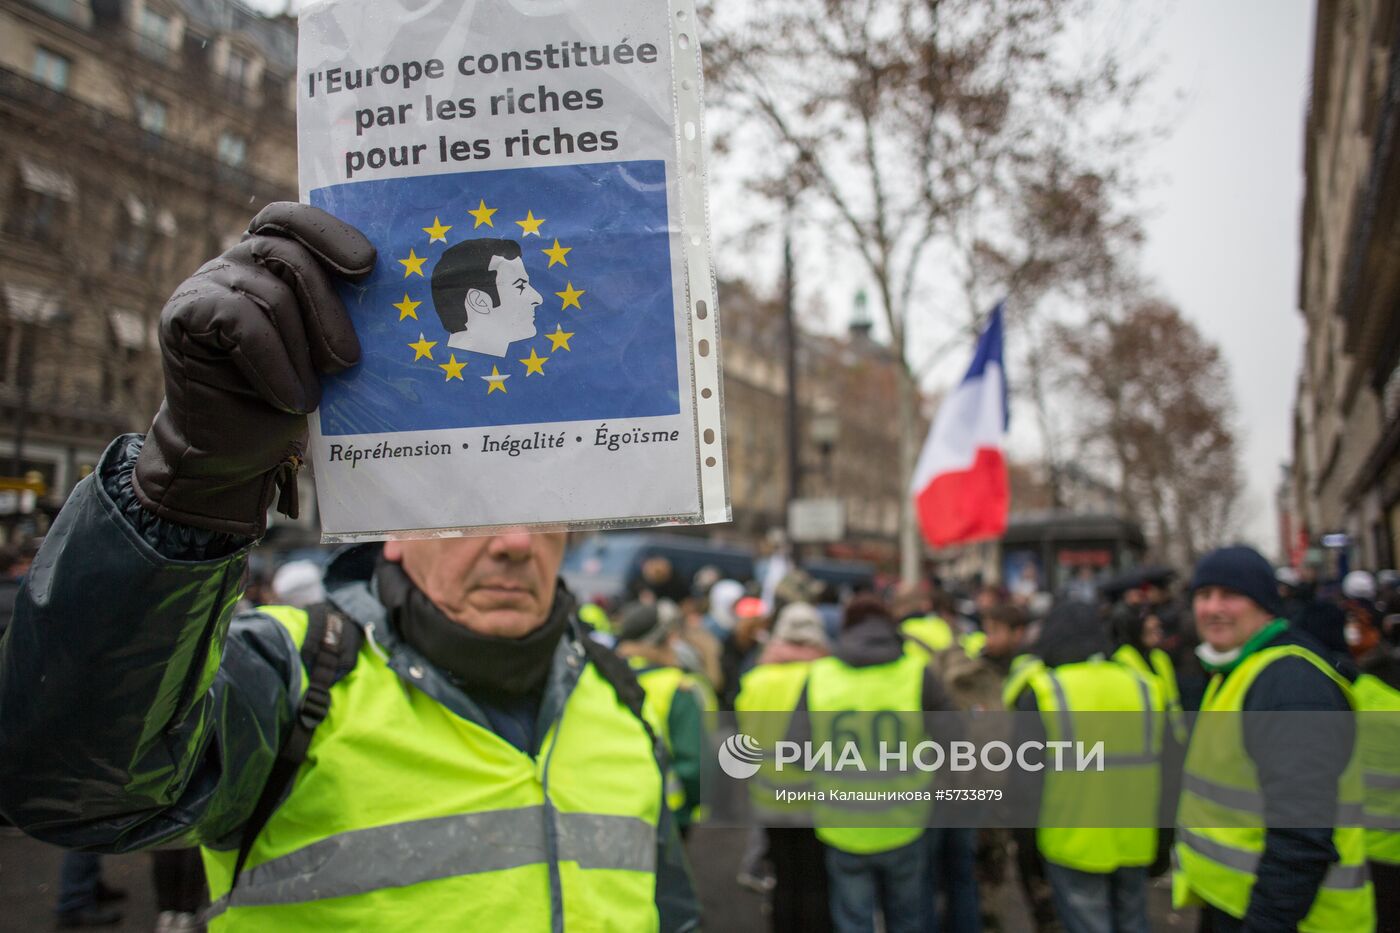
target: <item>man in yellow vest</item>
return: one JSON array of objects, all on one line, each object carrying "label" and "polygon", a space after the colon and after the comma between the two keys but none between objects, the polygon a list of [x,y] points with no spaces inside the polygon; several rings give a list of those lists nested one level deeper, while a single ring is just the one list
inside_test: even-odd
[{"label": "man in yellow vest", "polygon": [[250,549],[265,530],[268,505],[292,514],[308,413],[319,403],[319,373],[343,370],[358,361],[358,342],[333,277],[362,278],[375,264],[374,248],[357,230],[310,206],[280,202],[254,217],[248,236],[186,281],[166,305],[160,322],[167,397],[149,433],[116,439],[61,511],[19,599],[14,622],[0,648],[0,811],[25,831],[59,845],[114,852],[183,844],[203,846],[215,930],[695,929],[699,914],[664,792],[665,755],[643,719],[641,692],[622,661],[590,639],[557,579],[565,537],[506,530],[489,537],[391,541],[344,551],[328,568],[326,604],[307,610],[275,605],[233,617]]},{"label": "man in yellow vest", "polygon": [[914,640],[915,646],[934,652],[943,651],[955,643],[957,635],[953,627],[942,614],[934,610],[933,601],[928,594],[919,588],[901,588],[895,594],[891,608],[899,622],[900,632]]},{"label": "man in yellow vest", "polygon": [[1022,806],[1039,794],[1037,848],[1045,860],[1059,918],[1070,933],[1147,933],[1147,869],[1156,856],[1160,757],[1165,724],[1163,697],[1157,684],[1106,658],[1110,643],[1096,609],[1080,602],[1064,602],[1054,608],[1046,619],[1036,649],[1043,663],[1029,668],[1022,691],[1012,705],[1017,712],[1039,712],[1041,728],[1034,737],[1038,740],[1082,743],[1090,747],[1103,740],[1105,768],[1101,771],[1028,773],[1013,791]]},{"label": "man in yellow vest", "polygon": [[[621,608],[614,631],[618,641],[617,652],[628,660],[646,696],[644,711],[669,752],[672,773],[668,776],[668,798],[683,836],[701,813],[701,777],[704,755],[708,753],[706,720],[718,711],[714,693],[701,674],[687,668],[671,642],[677,641],[682,612],[672,600],[661,599],[652,604],[633,602]],[[699,667],[699,659],[692,651],[686,659],[692,667]]]},{"label": "man in yellow vest", "polygon": [[[867,804],[857,798],[848,803],[840,794],[869,792],[917,795],[928,785],[928,776],[914,769],[873,779],[869,773],[845,772],[821,776],[822,797],[813,805],[817,836],[828,847],[827,858],[833,926],[840,933],[873,932],[878,910],[889,933],[916,933],[924,928],[926,849],[924,837],[929,805],[916,802],[885,809],[876,820]],[[806,689],[813,744],[831,743],[837,757],[852,741],[878,777],[878,740],[895,747],[902,740],[912,747],[926,737],[922,712],[952,712],[955,708],[921,652],[907,651],[897,624],[888,609],[875,597],[858,596],[847,605],[833,656],[812,661]],[[879,712],[880,717],[858,715]]]},{"label": "man in yellow vest", "polygon": [[1323,649],[1283,620],[1274,570],[1260,554],[1247,547],[1226,547],[1204,556],[1195,569],[1190,586],[1197,629],[1202,642],[1196,652],[1212,677],[1187,750],[1176,826],[1174,900],[1177,905],[1198,904],[1211,930],[1300,930],[1310,933],[1372,930],[1376,920],[1361,823],[1363,788],[1355,741],[1354,700],[1349,682],[1324,658]]},{"label": "man in yellow vest", "polygon": [[757,775],[749,782],[754,819],[764,833],[767,857],[772,867],[770,929],[825,933],[831,930],[830,897],[824,847],[810,827],[810,802],[783,800],[779,791],[810,792],[813,788],[812,775],[793,767],[775,769],[772,751],[777,741],[788,739],[794,715],[806,689],[811,663],[830,654],[830,645],[820,613],[808,603],[790,603],[779,612],[772,634],[756,666],[745,675],[735,702],[738,730],[754,738],[767,753]]},{"label": "man in yellow vest", "polygon": [[1381,650],[1363,662],[1363,672],[1352,685],[1358,708],[1358,742],[1364,789],[1364,821],[1366,829],[1366,851],[1374,888],[1379,933],[1400,933],[1400,652]]}]

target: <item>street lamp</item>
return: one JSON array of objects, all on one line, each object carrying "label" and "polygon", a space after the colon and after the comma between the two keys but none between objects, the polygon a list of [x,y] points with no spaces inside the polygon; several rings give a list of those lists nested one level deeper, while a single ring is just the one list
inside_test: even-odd
[{"label": "street lamp", "polygon": [[840,419],[835,410],[835,403],[827,397],[821,397],[814,404],[814,412],[809,421],[809,436],[818,449],[821,459],[821,466],[828,493],[834,493],[834,485],[831,466],[831,457],[840,433]]}]

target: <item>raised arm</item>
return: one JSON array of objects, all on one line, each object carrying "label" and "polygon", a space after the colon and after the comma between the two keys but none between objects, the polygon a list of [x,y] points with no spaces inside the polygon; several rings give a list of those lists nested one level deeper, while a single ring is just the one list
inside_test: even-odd
[{"label": "raised arm", "polygon": [[300,682],[298,655],[285,631],[264,616],[230,619],[241,589],[247,550],[265,528],[265,512],[280,484],[285,508],[294,510],[295,473],[305,447],[306,414],[320,402],[319,372],[335,372],[357,361],[359,346],[330,276],[363,277],[373,268],[374,250],[358,232],[313,207],[282,202],[259,213],[242,242],[200,269],[177,290],[162,312],[160,330],[167,396],[144,443],[135,435],[117,439],[104,455],[98,471],[78,485],[47,537],[17,601],[14,620],[0,647],[0,812],[33,835],[63,845],[120,852],[173,841],[218,842],[238,828],[255,801],[280,743]]}]

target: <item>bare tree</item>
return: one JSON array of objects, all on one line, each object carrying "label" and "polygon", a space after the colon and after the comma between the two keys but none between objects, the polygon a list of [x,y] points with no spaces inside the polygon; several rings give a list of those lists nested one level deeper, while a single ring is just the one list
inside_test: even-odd
[{"label": "bare tree", "polygon": [[[707,70],[719,103],[731,107],[742,127],[758,126],[775,145],[765,167],[781,194],[819,205],[829,229],[841,236],[872,283],[899,367],[900,482],[907,486],[918,450],[918,384],[928,360],[963,342],[979,325],[982,285],[1010,286],[1035,297],[1075,271],[1065,244],[1081,236],[1086,227],[1057,206],[1060,193],[1079,191],[1074,205],[1107,204],[1117,175],[1084,167],[1069,154],[1106,151],[1086,144],[1092,112],[1136,89],[1113,54],[1097,49],[1086,64],[1065,53],[1063,41],[1085,5],[1074,0],[744,0],[714,0],[708,13]],[[920,550],[908,502],[900,514],[901,568],[906,580],[916,577]],[[1028,211],[1056,218],[1034,231],[1034,244],[1018,220]],[[911,350],[935,344],[925,360],[913,360]],[[1097,216],[1087,229],[1100,232],[1110,226]],[[949,284],[961,297],[945,297]]]},{"label": "bare tree", "polygon": [[1117,476],[1121,509],[1144,525],[1159,556],[1184,566],[1231,535],[1241,486],[1228,371],[1220,351],[1169,303],[1146,300],[1119,317],[1099,316],[1083,327],[1055,326],[1052,357],[1058,361],[1058,386],[1075,394],[1077,423],[1076,440],[1083,455],[1106,462]]}]

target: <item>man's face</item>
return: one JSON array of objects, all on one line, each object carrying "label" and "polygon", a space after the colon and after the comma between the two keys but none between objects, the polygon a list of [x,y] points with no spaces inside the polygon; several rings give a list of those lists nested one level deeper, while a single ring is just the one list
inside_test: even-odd
[{"label": "man's face", "polygon": [[1249,638],[1268,624],[1273,617],[1249,597],[1227,588],[1213,585],[1197,589],[1193,597],[1193,605],[1199,637],[1217,651],[1225,652],[1241,647]]},{"label": "man's face", "polygon": [[566,533],[530,534],[520,530],[487,537],[390,541],[384,545],[385,558],[399,563],[414,584],[450,619],[477,634],[518,639],[544,624],[554,599],[557,576],[565,548]]},{"label": "man's face", "polygon": [[1025,630],[993,619],[987,619],[982,622],[986,638],[983,648],[983,653],[989,657],[1001,659],[1014,655],[1019,647],[1022,634]]},{"label": "man's face", "polygon": [[1148,615],[1144,621],[1141,638],[1143,645],[1150,650],[1160,646],[1163,639],[1162,623],[1156,615]]},{"label": "man's face", "polygon": [[493,323],[511,340],[525,339],[536,335],[535,310],[542,302],[542,297],[531,285],[522,258],[506,259],[502,257],[497,257],[492,260],[496,273],[496,281],[499,304],[489,312],[494,317],[500,314],[501,318]]}]

